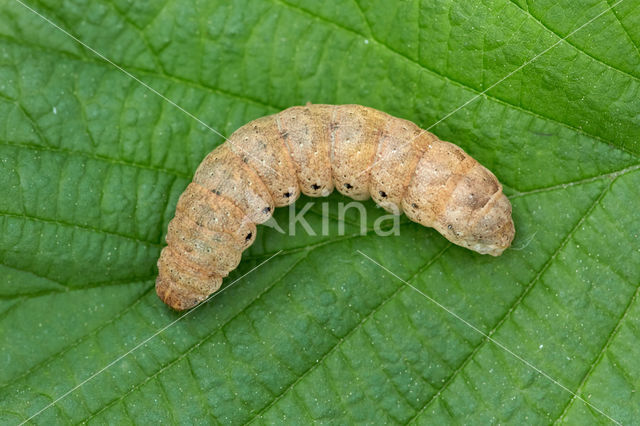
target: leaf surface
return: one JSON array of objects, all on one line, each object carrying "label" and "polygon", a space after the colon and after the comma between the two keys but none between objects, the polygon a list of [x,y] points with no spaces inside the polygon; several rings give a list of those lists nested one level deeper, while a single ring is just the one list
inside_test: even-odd
[{"label": "leaf surface", "polygon": [[[56,402],[32,420],[36,423],[219,423],[327,422],[579,424],[635,423],[640,416],[640,300],[640,228],[638,224],[640,171],[640,5],[637,0],[610,1],[389,1],[317,2],[301,0],[167,1],[39,1],[27,4],[70,34],[61,31],[17,2],[3,2],[0,13],[0,422],[17,424]],[[325,200],[302,198],[291,211],[279,209],[274,217],[290,236],[264,225],[222,294],[150,340],[145,340],[179,317],[158,300],[153,290],[157,259],[178,198],[204,156],[224,140],[201,123],[227,135],[249,120],[306,102],[364,104],[412,121],[461,146],[498,176],[511,200],[517,232],[513,247],[495,259],[451,245],[434,231],[401,219],[400,235],[381,236],[372,231],[383,212],[367,201],[365,223],[352,208],[340,225],[338,205],[349,201],[335,194]],[[289,217],[313,202],[305,217],[315,236],[299,225],[290,232]],[[198,122],[113,66],[119,66],[203,122]],[[71,35],[110,59],[110,64],[73,40]],[[281,249],[281,253],[255,271],[249,271]],[[401,281],[399,277],[443,306],[437,305]],[[365,258],[360,251],[385,266],[392,274]]]}]

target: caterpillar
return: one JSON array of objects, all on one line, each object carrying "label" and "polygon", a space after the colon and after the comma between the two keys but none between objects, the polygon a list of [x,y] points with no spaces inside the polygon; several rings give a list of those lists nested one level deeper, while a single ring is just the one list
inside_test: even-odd
[{"label": "caterpillar", "polygon": [[176,310],[184,310],[196,306],[219,288],[224,277],[239,265],[242,252],[252,244],[256,236],[256,225],[268,221],[275,208],[291,204],[302,194],[313,197],[326,196],[335,189],[356,200],[373,199],[378,205],[394,214],[405,213],[410,220],[435,229],[451,242],[482,254],[499,255],[511,244],[516,230],[511,217],[512,208],[497,178],[489,171],[456,145],[443,141],[409,121],[391,116],[379,110],[359,105],[307,104],[286,109],[279,113],[254,120],[235,131],[227,141],[209,153],[196,170],[193,180],[178,199],[175,216],[169,223],[164,247],[159,258],[156,291],[161,300]]}]

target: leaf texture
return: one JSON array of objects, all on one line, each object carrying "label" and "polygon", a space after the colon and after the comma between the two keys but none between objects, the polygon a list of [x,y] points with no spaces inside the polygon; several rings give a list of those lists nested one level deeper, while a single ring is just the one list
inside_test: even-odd
[{"label": "leaf texture", "polygon": [[[612,420],[631,425],[640,419],[640,304],[638,293],[640,282],[640,3],[636,0],[580,0],[396,1],[368,0],[317,2],[303,0],[165,1],[30,1],[24,3],[112,61],[111,65],[16,1],[2,2],[0,12],[0,423],[17,424],[57,401],[31,421],[44,424],[89,423],[337,423],[608,424]],[[461,146],[498,176],[512,201],[517,234],[512,248],[499,258],[490,258],[453,246],[433,231],[402,219],[399,236],[378,236],[372,230],[375,219],[385,214],[367,201],[367,234],[362,236],[355,208],[340,226],[337,207],[344,197],[329,196],[329,233],[322,235],[323,200],[300,199],[295,208],[315,202],[305,217],[317,235],[310,235],[299,225],[292,236],[264,226],[226,286],[280,250],[281,254],[59,401],[55,400],[177,318],[153,293],[157,259],[178,198],[202,158],[224,139],[114,67],[121,67],[225,136],[250,120],[304,102],[364,104],[410,120]],[[483,332],[483,336],[358,253],[358,249]],[[287,229],[290,211],[278,209],[275,219]],[[494,343],[494,339],[540,370],[535,370]]]}]

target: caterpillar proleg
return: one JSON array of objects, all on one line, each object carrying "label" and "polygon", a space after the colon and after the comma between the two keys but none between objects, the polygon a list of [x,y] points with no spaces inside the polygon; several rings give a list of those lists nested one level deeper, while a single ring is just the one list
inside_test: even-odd
[{"label": "caterpillar proleg", "polygon": [[451,242],[483,254],[498,256],[511,244],[515,231],[511,215],[512,208],[496,177],[456,145],[441,140],[410,122],[364,106],[308,104],[289,108],[277,114],[260,118],[241,127],[204,159],[196,171],[193,179],[179,199],[175,216],[169,224],[166,240],[168,245],[162,250],[158,263],[159,274],[156,281],[156,290],[159,297],[172,308],[182,310],[195,306],[219,288],[223,278],[239,264],[242,251],[251,245],[256,235],[256,225],[269,220],[275,208],[293,203],[301,193],[313,197],[327,196],[334,188],[343,194],[357,200],[372,198],[380,206],[395,214],[405,213],[410,220],[435,229]]}]

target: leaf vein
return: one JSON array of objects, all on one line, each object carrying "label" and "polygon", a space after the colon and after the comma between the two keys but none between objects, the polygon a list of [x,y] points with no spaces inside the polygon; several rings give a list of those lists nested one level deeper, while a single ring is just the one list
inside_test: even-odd
[{"label": "leaf vein", "polygon": [[80,229],[80,230],[93,232],[100,235],[109,236],[130,240],[140,244],[156,247],[161,247],[165,245],[161,243],[143,240],[132,236],[111,231],[104,230],[86,225],[83,225],[71,223],[57,219],[49,219],[27,214],[18,214],[0,211],[0,216],[33,221],[47,224]]},{"label": "leaf vein", "polygon": [[[564,249],[571,238],[593,211],[611,187],[611,182],[600,193],[594,200],[586,211],[571,229],[560,244],[554,251],[535,276],[527,285],[507,311],[498,321],[495,325],[486,335],[491,338],[499,329],[511,316],[515,310],[524,300],[531,291],[542,276],[555,260],[560,252]],[[464,369],[480,350],[490,341],[487,337],[483,337],[462,362],[456,370],[454,370],[438,390],[430,399],[426,401],[422,407],[406,424],[413,422],[450,386],[459,374],[463,373]]]},{"label": "leaf vein", "polygon": [[299,263],[307,257],[303,255],[277,279],[269,286],[264,290],[251,302],[243,309],[221,324],[188,348],[175,359],[165,365],[156,372],[146,378],[141,382],[130,389],[125,393],[107,404],[99,410],[82,420],[81,423],[86,423],[113,405],[123,400],[130,394],[143,386],[148,382],[158,376],[184,358],[199,347],[217,333],[220,332],[224,335],[224,326],[228,324],[235,319],[242,315],[247,308],[255,303],[265,294],[277,284]]},{"label": "leaf vein", "polygon": [[[530,12],[521,7],[515,0],[508,0],[519,10],[526,16],[532,19],[539,24],[539,25],[550,33],[556,36],[571,46],[577,51],[589,57],[608,68],[621,73],[635,80],[640,81],[640,77],[616,67],[594,56],[578,46],[577,44],[573,43],[565,36],[563,36],[555,30],[545,24],[542,20],[535,16]],[[611,11],[614,16],[616,16],[614,7]],[[637,52],[637,47],[635,46]]]},{"label": "leaf vein", "polygon": [[96,335],[105,328],[119,319],[137,304],[149,293],[154,289],[151,287],[144,292],[135,300],[116,315],[95,329],[93,331],[82,336],[68,346],[35,364],[21,374],[15,377],[8,383],[0,386],[1,391],[18,381],[24,378],[43,366],[49,365],[61,356],[65,354],[81,344],[81,343]]}]

